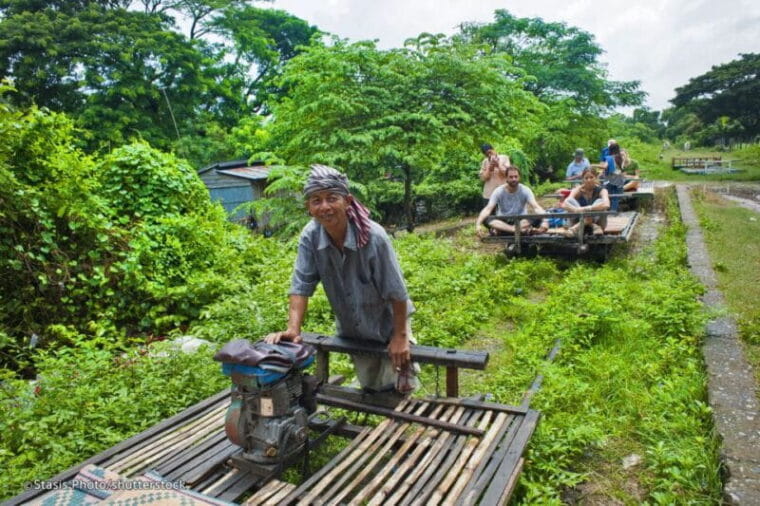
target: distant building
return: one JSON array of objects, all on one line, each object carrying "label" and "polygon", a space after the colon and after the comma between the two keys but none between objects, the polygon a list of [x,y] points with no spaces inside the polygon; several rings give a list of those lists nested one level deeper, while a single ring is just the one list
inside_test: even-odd
[{"label": "distant building", "polygon": [[209,190],[211,199],[221,203],[233,221],[243,221],[249,216],[245,211],[236,210],[240,205],[263,198],[263,193],[266,186],[270,168],[261,163],[257,162],[249,164],[247,159],[235,160],[215,163],[199,170],[198,174]]}]

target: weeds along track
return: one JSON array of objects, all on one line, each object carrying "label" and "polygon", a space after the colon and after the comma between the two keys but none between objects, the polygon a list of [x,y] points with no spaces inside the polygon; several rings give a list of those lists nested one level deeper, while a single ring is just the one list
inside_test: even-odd
[{"label": "weeds along track", "polygon": [[501,304],[492,322],[484,325],[468,346],[488,348],[492,353],[489,373],[469,380],[471,391],[492,392],[499,402],[526,402],[542,413],[542,420],[532,440],[516,499],[517,503],[576,502],[580,498],[591,504],[658,502],[663,503],[719,503],[723,493],[719,449],[705,387],[706,374],[701,352],[705,315],[698,297],[703,288],[686,268],[685,232],[672,187],[659,190],[656,205],[645,213],[633,245],[617,250],[607,263],[545,258],[505,260],[499,252],[487,251],[468,241],[479,254],[497,257],[497,269],[518,274],[542,264],[546,283],[531,282],[531,292],[511,292]]}]

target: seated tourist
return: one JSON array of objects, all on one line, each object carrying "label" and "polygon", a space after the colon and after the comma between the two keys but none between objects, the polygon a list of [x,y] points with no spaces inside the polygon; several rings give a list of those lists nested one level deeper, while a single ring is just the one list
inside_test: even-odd
[{"label": "seated tourist", "polygon": [[[567,212],[572,213],[588,211],[607,211],[610,207],[610,203],[608,191],[600,185],[594,170],[590,168],[584,170],[582,174],[582,183],[571,190],[570,194],[561,205]],[[596,235],[600,235],[604,233],[604,228],[606,225],[606,216],[584,217],[585,229]],[[573,219],[574,224],[566,231],[566,237],[573,237],[577,235],[580,228],[580,224],[578,219]]]},{"label": "seated tourist", "polygon": [[621,149],[619,154],[615,159],[616,163],[621,170],[622,174],[625,178],[623,186],[623,191],[625,192],[638,190],[640,185],[640,175],[638,162],[630,157],[628,153],[625,149]]},{"label": "seated tourist", "polygon": [[575,150],[573,162],[572,160],[566,170],[566,179],[571,180],[580,180],[583,170],[590,166],[589,160],[585,157],[584,150],[580,148]]},{"label": "seated tourist", "polygon": [[[496,188],[491,195],[489,201],[478,216],[475,226],[476,234],[481,238],[485,233],[483,227],[484,221],[493,234],[506,233],[515,233],[515,225],[497,218],[500,216],[510,216],[526,214],[526,210],[529,206],[533,213],[544,214],[544,209],[538,204],[532,191],[526,186],[519,182],[520,176],[519,169],[513,165],[506,168],[506,183]],[[546,221],[539,218],[531,222],[522,219],[519,225],[521,233],[536,234],[544,233],[549,229]],[[494,209],[497,209],[497,216],[490,216]]]},{"label": "seated tourist", "polygon": [[618,171],[618,165],[615,160],[620,156],[620,147],[614,140],[610,140],[609,146],[603,151],[602,158],[599,163],[590,165],[590,168],[602,170],[602,174],[604,177],[608,177],[614,174]]}]

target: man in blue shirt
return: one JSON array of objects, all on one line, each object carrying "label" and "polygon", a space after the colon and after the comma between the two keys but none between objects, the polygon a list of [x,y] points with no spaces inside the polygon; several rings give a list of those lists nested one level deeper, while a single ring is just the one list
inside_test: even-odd
[{"label": "man in blue shirt", "polygon": [[583,171],[590,166],[590,162],[584,155],[584,150],[580,148],[575,150],[574,160],[568,165],[566,172],[566,179],[573,180],[580,180],[582,176]]},{"label": "man in blue shirt", "polygon": [[602,162],[606,160],[606,159],[610,154],[610,146],[617,143],[615,139],[609,139],[606,146],[601,150],[600,157],[599,161]]}]

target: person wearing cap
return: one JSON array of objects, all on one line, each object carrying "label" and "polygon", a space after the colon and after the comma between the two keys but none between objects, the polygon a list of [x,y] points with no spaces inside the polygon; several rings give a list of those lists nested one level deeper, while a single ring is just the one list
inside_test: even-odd
[{"label": "person wearing cap", "polygon": [[510,160],[508,156],[498,154],[490,144],[486,143],[481,146],[481,151],[486,157],[482,160],[479,175],[480,178],[484,183],[482,195],[484,200],[484,205],[487,204],[494,190],[498,187],[506,183],[506,168],[510,166]]},{"label": "person wearing cap", "polygon": [[584,155],[584,150],[580,148],[575,150],[573,161],[568,166],[566,172],[566,179],[571,180],[580,180],[584,169],[588,168],[590,164],[589,160]]},{"label": "person wearing cap", "polygon": [[379,342],[387,345],[388,357],[352,356],[359,383],[364,389],[376,391],[396,389],[401,393],[407,394],[417,386],[410,358],[411,326],[408,318],[413,309],[395,252],[384,229],[369,218],[369,211],[350,193],[346,176],[333,168],[314,164],[304,188],[306,207],[312,219],[301,232],[289,293],[289,312],[286,330],[269,334],[266,338],[266,342],[275,343],[281,340],[299,342],[302,324],[307,310],[309,299],[321,281],[335,317],[337,336]]}]

